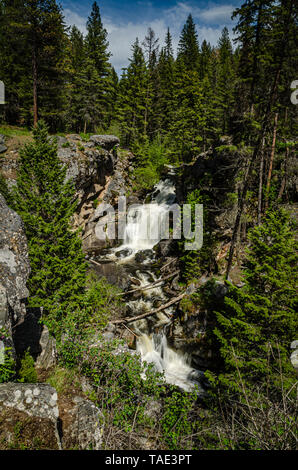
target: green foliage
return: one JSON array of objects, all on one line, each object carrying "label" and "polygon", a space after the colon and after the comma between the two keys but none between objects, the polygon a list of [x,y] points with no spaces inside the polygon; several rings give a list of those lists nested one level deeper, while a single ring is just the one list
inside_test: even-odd
[{"label": "green foliage", "polygon": [[24,127],[20,127],[5,125],[1,125],[0,128],[0,134],[1,134],[8,138],[19,136],[29,136],[31,135],[31,131],[28,129]]},{"label": "green foliage", "polygon": [[8,187],[6,180],[0,172],[0,192],[9,206],[13,208],[13,198],[11,192]]},{"label": "green foliage", "polygon": [[18,380],[19,382],[30,383],[36,383],[38,380],[37,373],[34,366],[34,360],[32,356],[31,355],[29,350],[27,350],[24,355],[21,361],[20,367],[18,373]]},{"label": "green foliage", "polygon": [[[262,225],[255,227],[249,234],[250,246],[247,253],[244,273],[245,285],[242,289],[229,284],[229,291],[224,300],[224,304],[216,313],[216,325],[213,332],[215,341],[213,347],[218,350],[219,356],[222,362],[222,370],[218,376],[212,378],[213,383],[221,386],[226,390],[240,393],[242,384],[249,386],[262,382],[267,375],[270,379],[270,393],[279,396],[282,389],[289,390],[293,387],[294,371],[289,359],[290,344],[297,333],[297,296],[296,292],[297,274],[297,243],[293,235],[291,224],[289,217],[282,209],[274,212],[269,212]],[[241,375],[242,383],[235,379]]]},{"label": "green foliage", "polygon": [[190,161],[202,148],[204,130],[206,122],[203,107],[203,98],[202,87],[198,72],[182,69],[177,72],[176,77],[174,101],[175,103],[175,111],[172,117],[172,122],[170,130],[171,141],[171,150],[178,161]]},{"label": "green foliage", "polygon": [[44,321],[58,340],[60,357],[64,364],[70,367],[76,365],[78,360],[82,357],[88,348],[88,342],[92,336],[95,342],[98,334],[106,325],[109,317],[118,315],[123,311],[124,305],[116,294],[119,293],[118,289],[108,284],[104,278],[98,281],[91,279],[88,282],[88,287],[84,293],[73,300],[65,307],[58,305]]},{"label": "green foliage", "polygon": [[181,33],[178,49],[178,62],[183,63],[183,65],[188,71],[193,70],[197,70],[199,65],[199,50],[198,37],[193,19],[191,14],[189,14],[186,22]]},{"label": "green foliage", "polygon": [[182,393],[178,391],[174,391],[165,398],[164,407],[164,413],[162,417],[161,424],[163,431],[165,441],[171,450],[179,449],[179,444],[182,440],[196,432],[197,428],[197,424],[196,421],[192,421],[190,418],[192,412],[195,408],[196,400],[196,392],[190,393]]},{"label": "green foliage", "polygon": [[33,130],[34,142],[26,145],[20,152],[20,166],[17,187],[14,192],[15,206],[24,223],[27,236],[31,269],[31,273],[28,284],[30,292],[30,306],[44,306],[45,312],[49,312],[58,305],[61,309],[84,291],[86,266],[81,248],[81,241],[76,232],[71,231],[70,220],[76,207],[76,202],[74,198],[74,188],[72,182],[65,182],[66,170],[59,161],[57,154],[57,147],[54,141],[48,138],[47,129],[43,122],[39,122],[38,126]]},{"label": "green foliage", "polygon": [[169,159],[167,150],[166,143],[159,138],[154,139],[150,144],[147,140],[144,145],[140,145],[135,152],[139,164],[134,173],[135,179],[135,189],[139,189],[141,188],[149,190],[160,180],[164,166],[169,163]]},{"label": "green foliage", "polygon": [[79,378],[75,369],[67,369],[62,367],[58,365],[51,374],[47,381],[48,385],[49,384],[57,390],[58,394],[65,395],[71,394],[73,391],[73,387],[80,388],[80,383]]},{"label": "green foliage", "polygon": [[208,209],[208,197],[202,194],[200,190],[196,189],[188,194],[186,203],[191,205],[192,221],[192,232],[195,228],[195,216],[194,218],[196,204],[203,204],[203,247],[199,250],[185,250],[185,241],[190,242],[195,240],[183,240],[179,242],[180,258],[183,279],[188,282],[198,279],[203,273],[210,270],[213,263],[213,253],[215,242],[214,237],[210,228],[210,223]]},{"label": "green foliage", "polygon": [[62,144],[62,148],[69,148],[70,147],[70,143],[68,142],[66,142]]},{"label": "green foliage", "polygon": [[8,382],[12,380],[15,374],[15,362],[12,353],[12,348],[5,345],[8,336],[7,332],[4,328],[0,328],[0,340],[3,345],[4,343],[4,348],[0,349],[0,383]]}]

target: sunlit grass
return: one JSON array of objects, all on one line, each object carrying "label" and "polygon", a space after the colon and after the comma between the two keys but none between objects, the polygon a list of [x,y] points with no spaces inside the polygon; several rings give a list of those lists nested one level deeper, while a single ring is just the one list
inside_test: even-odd
[{"label": "sunlit grass", "polygon": [[7,125],[0,125],[0,134],[4,135],[4,136],[9,138],[21,136],[31,136],[32,132],[28,129],[24,127],[20,127]]}]

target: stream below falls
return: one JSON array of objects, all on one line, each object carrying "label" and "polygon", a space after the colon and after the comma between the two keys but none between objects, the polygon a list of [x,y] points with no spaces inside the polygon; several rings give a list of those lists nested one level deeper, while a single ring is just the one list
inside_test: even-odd
[{"label": "stream below falls", "polygon": [[[175,185],[170,177],[158,183],[150,195],[150,203],[130,208],[129,207],[122,245],[108,250],[101,258],[99,262],[113,262],[123,267],[137,288],[146,287],[136,299],[133,295],[127,295],[127,305],[129,316],[135,316],[151,310],[169,300],[161,286],[154,286],[148,289],[148,285],[155,283],[159,279],[155,274],[154,265],[156,261],[153,247],[164,238],[164,223],[167,219],[170,206],[174,203],[176,198]],[[152,316],[130,323],[129,327],[137,334],[136,347],[141,356],[142,360],[153,364],[157,372],[163,372],[167,383],[173,384],[186,391],[191,391],[196,385],[203,394],[203,390],[200,380],[204,373],[191,367],[189,355],[173,350],[168,344],[167,335],[175,310],[175,306],[166,309]]]}]

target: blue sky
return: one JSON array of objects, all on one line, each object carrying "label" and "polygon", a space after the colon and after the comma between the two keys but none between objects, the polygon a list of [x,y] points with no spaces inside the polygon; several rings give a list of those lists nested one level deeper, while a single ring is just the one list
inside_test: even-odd
[{"label": "blue sky", "polygon": [[[167,0],[152,1],[140,0],[98,0],[103,23],[108,32],[109,48],[112,54],[111,61],[119,74],[121,72],[121,68],[127,66],[132,44],[137,36],[142,42],[149,26],[153,28],[156,34],[160,39],[160,44],[163,44],[167,27],[169,26],[173,37],[174,49],[177,47],[181,30],[189,13],[193,15],[196,24],[200,42],[204,39],[208,40],[212,45],[216,44],[224,26],[228,27],[233,38],[232,29],[234,25],[231,19],[231,12],[244,1],[242,0],[217,0],[211,1],[191,0],[187,1]],[[86,30],[86,21],[91,9],[93,0],[61,0],[67,25],[75,24],[84,34]]]}]

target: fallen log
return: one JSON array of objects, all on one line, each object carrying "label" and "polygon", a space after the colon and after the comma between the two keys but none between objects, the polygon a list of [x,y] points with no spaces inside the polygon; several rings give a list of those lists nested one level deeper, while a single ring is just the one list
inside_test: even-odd
[{"label": "fallen log", "polygon": [[146,286],[141,286],[132,290],[116,294],[117,296],[121,296],[144,290],[146,290],[157,287],[158,284],[163,282],[166,280],[171,278],[180,272],[180,270],[178,270],[163,278],[158,280],[150,284],[144,285]]},{"label": "fallen log", "polygon": [[143,314],[133,317],[128,317],[111,321],[112,324],[130,323],[139,320],[153,315],[163,310],[180,301],[186,294],[186,292],[184,292],[184,293],[173,299],[167,303],[151,311],[152,312],[147,312]]}]

